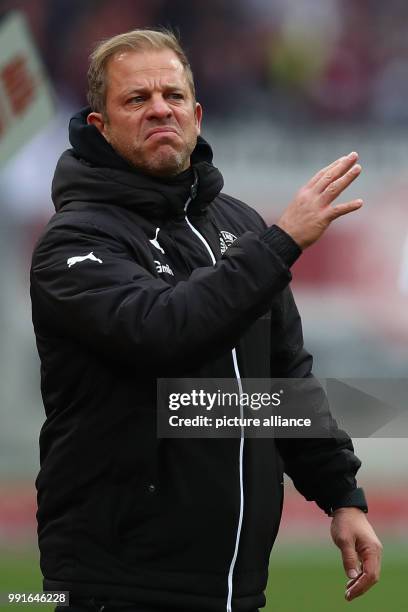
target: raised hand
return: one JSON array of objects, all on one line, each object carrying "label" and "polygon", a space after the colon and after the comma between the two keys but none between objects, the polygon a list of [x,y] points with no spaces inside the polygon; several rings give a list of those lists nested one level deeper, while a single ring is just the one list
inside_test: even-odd
[{"label": "raised hand", "polygon": [[277,224],[292,237],[302,250],[317,241],[333,220],[341,216],[359,209],[364,202],[360,199],[353,200],[333,206],[333,201],[361,174],[361,166],[357,164],[358,154],[354,152],[340,158],[328,166],[319,171],[306,185],[299,190],[294,199],[284,211]]}]

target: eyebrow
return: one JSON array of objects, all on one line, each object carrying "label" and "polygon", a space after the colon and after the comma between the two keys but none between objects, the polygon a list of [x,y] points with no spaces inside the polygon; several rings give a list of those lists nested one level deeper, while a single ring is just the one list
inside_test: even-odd
[{"label": "eyebrow", "polygon": [[[134,93],[138,93],[147,91],[150,88],[140,85],[142,86],[136,86],[129,90],[125,90],[123,93],[124,97],[130,95]],[[179,84],[178,85],[174,83],[167,83],[164,87],[163,89],[183,90],[183,86]]]}]

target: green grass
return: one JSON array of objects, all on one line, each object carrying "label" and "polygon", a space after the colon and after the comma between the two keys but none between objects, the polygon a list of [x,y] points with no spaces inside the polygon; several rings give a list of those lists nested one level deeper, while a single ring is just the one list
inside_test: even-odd
[{"label": "green grass", "polygon": [[320,549],[306,548],[298,552],[293,548],[283,551],[276,550],[272,553],[267,594],[266,612],[347,612],[408,612],[408,547],[394,545],[390,547],[385,546],[381,578],[380,582],[364,595],[351,602],[347,602],[344,598],[346,580],[339,551],[334,547]]},{"label": "green grass", "polygon": [[[350,603],[344,601],[344,587],[346,582],[339,554],[335,547],[326,548],[296,547],[283,547],[278,545],[272,554],[267,594],[268,604],[264,612],[340,612],[348,610],[354,612],[406,612],[408,608],[408,554],[406,546],[385,546],[383,569],[381,581],[369,593]],[[4,553],[0,555],[0,591],[3,595],[9,591],[24,592],[41,592],[41,577],[35,552],[23,552]],[[46,612],[54,609],[54,606],[29,604],[21,605],[7,605],[1,604],[0,612],[10,612],[14,610],[39,610]]]},{"label": "green grass", "polygon": [[38,592],[42,592],[42,578],[38,563],[38,558],[34,551],[21,551],[17,552],[3,552],[0,556],[0,589],[2,600],[0,607],[0,612],[24,611],[31,612],[34,610],[45,612],[56,609],[54,605],[16,604],[5,604],[4,601],[5,594],[9,592],[23,593]]}]

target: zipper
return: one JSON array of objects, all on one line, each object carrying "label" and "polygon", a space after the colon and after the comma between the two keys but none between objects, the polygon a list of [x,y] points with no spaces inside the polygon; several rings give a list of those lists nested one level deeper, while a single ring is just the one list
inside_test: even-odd
[{"label": "zipper", "polygon": [[[236,535],[234,551],[230,564],[227,581],[228,587],[228,593],[226,605],[226,612],[232,612],[233,575],[238,553],[240,539],[243,519],[244,501],[243,478],[243,461],[244,439],[244,428],[241,424],[240,435],[239,462],[240,503],[240,509]],[[196,197],[198,185],[198,174],[193,167],[194,177],[194,182],[191,187],[191,194],[186,203],[184,209],[186,223],[191,230],[203,244],[209,255],[213,265],[216,265],[216,259],[210,245],[204,237],[190,221],[187,215],[188,207],[192,200]],[[242,387],[242,383],[237,358],[236,349],[232,348],[232,354],[233,364],[240,397],[242,397],[243,392]],[[241,423],[243,423],[243,407],[240,401],[240,415]]]}]

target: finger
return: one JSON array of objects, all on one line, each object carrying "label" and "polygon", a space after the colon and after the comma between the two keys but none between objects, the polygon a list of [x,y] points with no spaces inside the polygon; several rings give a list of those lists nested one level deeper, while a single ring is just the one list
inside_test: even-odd
[{"label": "finger", "polygon": [[353,585],[346,587],[345,597],[347,601],[351,601],[356,598],[362,595],[369,589],[370,585],[368,583],[367,578],[363,573],[354,583]]},{"label": "finger", "polygon": [[363,205],[363,199],[357,199],[344,203],[338,204],[329,208],[327,215],[330,222],[336,219],[341,216],[345,215],[360,209]]},{"label": "finger", "polygon": [[340,548],[342,557],[343,565],[347,577],[355,581],[361,573],[360,563],[358,557],[358,555],[353,544],[348,545],[344,545]]},{"label": "finger", "polygon": [[348,601],[350,601],[362,595],[378,582],[378,578],[375,579],[364,572],[357,580],[356,580],[354,584],[349,587],[347,587],[345,596]]},{"label": "finger", "polygon": [[359,579],[363,572],[361,571],[363,570],[359,570],[358,576],[354,578],[347,581],[346,585],[346,589],[348,589]]},{"label": "finger", "polygon": [[380,550],[369,548],[371,549],[365,551],[363,557],[363,572],[352,585],[347,585],[346,595],[346,599],[350,601],[363,594],[375,584],[378,582],[380,576],[381,566],[381,554]]},{"label": "finger", "polygon": [[345,161],[347,156],[342,156],[327,166],[318,171],[310,180],[307,185],[307,187],[313,187],[324,175],[324,174],[332,169],[341,162]]},{"label": "finger", "polygon": [[314,185],[314,190],[320,193],[324,192],[331,183],[342,176],[355,164],[358,159],[358,155],[355,151],[347,156],[339,160],[339,162],[332,167],[327,170]]},{"label": "finger", "polygon": [[342,176],[338,179],[332,182],[328,185],[326,189],[321,195],[321,199],[322,203],[326,205],[331,203],[353,182],[360,174],[362,169],[360,165],[356,164],[350,169]]}]

